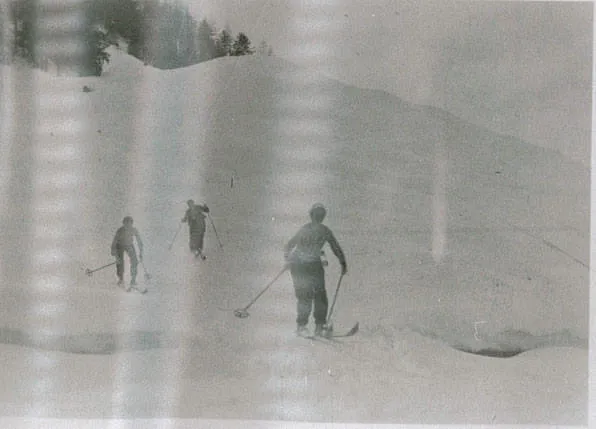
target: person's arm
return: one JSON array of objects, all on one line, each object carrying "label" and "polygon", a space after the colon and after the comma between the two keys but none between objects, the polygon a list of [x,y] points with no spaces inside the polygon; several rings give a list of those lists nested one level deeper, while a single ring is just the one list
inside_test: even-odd
[{"label": "person's arm", "polygon": [[328,234],[327,241],[336,257],[337,257],[342,268],[342,275],[347,273],[347,263],[342,249],[338,242],[331,231],[332,230],[328,230]]},{"label": "person's arm", "polygon": [[114,236],[111,246],[111,254],[112,256],[116,256],[117,254],[117,250],[119,238],[119,231],[117,231]]},{"label": "person's arm", "polygon": [[187,210],[185,213],[185,214],[181,221],[183,223],[188,221],[189,215],[190,210]]},{"label": "person's arm", "polygon": [[200,206],[203,212],[208,213],[210,213],[210,211],[209,207],[205,204],[202,204],[204,205]]},{"label": "person's arm", "polygon": [[143,243],[141,239],[141,237],[137,229],[135,227],[134,233],[137,243],[139,250],[139,258],[142,259],[143,253]]},{"label": "person's arm", "polygon": [[284,248],[284,258],[287,262],[292,252],[296,246],[296,244],[298,237],[299,233],[298,233],[288,241]]}]

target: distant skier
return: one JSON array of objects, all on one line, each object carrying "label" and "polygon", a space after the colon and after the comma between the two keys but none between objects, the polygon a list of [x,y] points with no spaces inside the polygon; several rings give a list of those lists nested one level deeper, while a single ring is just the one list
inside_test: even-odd
[{"label": "distant skier", "polygon": [[190,250],[194,253],[195,257],[200,257],[203,261],[207,257],[203,254],[204,236],[206,228],[206,224],[205,220],[206,214],[210,212],[210,210],[206,204],[198,205],[191,199],[187,201],[188,208],[186,211],[184,216],[181,221],[189,224],[189,244]]},{"label": "distant skier", "polygon": [[300,335],[305,332],[314,302],[315,335],[323,335],[327,321],[328,301],[325,285],[324,263],[321,259],[323,245],[328,243],[341,264],[342,275],[347,274],[347,263],[343,252],[332,232],[328,227],[322,224],[327,212],[322,204],[317,203],[312,206],[310,213],[311,222],[305,225],[289,240],[284,249],[284,257],[289,266],[294,285],[295,293],[297,300],[297,331]]},{"label": "distant skier", "polygon": [[[139,261],[142,261],[143,253],[143,244],[139,232],[133,225],[133,218],[127,215],[123,220],[123,226],[118,229],[114,237],[111,247],[111,255],[116,258],[116,267],[119,287],[123,285],[124,265],[124,251],[128,254],[130,262],[131,279],[130,284],[131,287],[136,285],[137,268]],[[139,257],[137,258],[134,242],[135,237],[139,251]],[[131,290],[130,287],[126,289]]]}]

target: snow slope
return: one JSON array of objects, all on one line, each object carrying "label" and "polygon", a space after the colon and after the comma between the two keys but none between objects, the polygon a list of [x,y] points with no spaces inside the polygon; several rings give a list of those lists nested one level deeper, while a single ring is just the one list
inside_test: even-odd
[{"label": "snow slope", "polygon": [[[94,418],[175,418],[414,424],[587,424],[588,326],[589,170],[557,154],[465,123],[441,110],[408,104],[386,93],[351,87],[316,76],[273,57],[224,58],[184,69],[158,71],[114,50],[111,62],[102,78],[68,78],[2,67],[2,215],[0,340],[4,358],[0,415],[11,417]],[[282,269],[282,245],[307,219],[308,207],[318,200],[329,206],[327,222],[344,248],[350,266],[338,299],[334,323],[337,331],[360,320],[360,334],[330,345],[294,337],[295,304],[289,275],[285,275],[250,308],[250,318],[236,319],[229,309],[245,306]],[[84,270],[110,263],[109,245],[124,215],[132,215],[145,241],[145,268],[152,276],[148,295],[127,294],[115,287],[113,266],[87,277]],[[211,207],[205,263],[188,255],[185,228],[176,234],[188,197]],[[333,294],[340,268],[329,251],[328,291]]]}]

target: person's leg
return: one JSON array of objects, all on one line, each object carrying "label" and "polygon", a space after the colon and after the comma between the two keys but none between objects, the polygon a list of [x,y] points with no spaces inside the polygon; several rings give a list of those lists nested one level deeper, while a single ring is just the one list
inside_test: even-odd
[{"label": "person's leg", "polygon": [[195,237],[196,223],[193,221],[189,221],[189,248],[192,253],[195,254],[196,250],[196,242]]},{"label": "person's leg", "polygon": [[197,248],[200,256],[203,260],[207,258],[203,255],[204,236],[205,232],[205,228],[203,225],[203,228],[198,232],[197,237]]},{"label": "person's leg", "polygon": [[294,284],[295,294],[297,301],[297,314],[296,321],[298,330],[304,329],[307,325],[312,309],[313,291],[305,274],[303,266],[296,264],[291,267],[291,274]]},{"label": "person's leg", "polygon": [[196,249],[194,237],[194,232],[191,227],[191,229],[189,229],[189,248],[192,253],[195,253]]},{"label": "person's leg", "polygon": [[309,289],[302,288],[300,289],[295,289],[295,295],[297,299],[297,316],[296,321],[298,329],[300,329],[307,326],[308,322],[312,309],[312,291]]},{"label": "person's leg", "polygon": [[192,229],[190,241],[191,241],[191,250],[196,257],[202,256],[202,234],[203,234],[199,227],[196,227]]},{"label": "person's leg", "polygon": [[124,267],[124,249],[120,247],[118,247],[116,251],[117,252],[116,259],[117,257],[116,268],[116,272],[118,279],[118,285],[122,285],[123,281]]},{"label": "person's leg", "polygon": [[138,261],[136,253],[134,246],[129,246],[126,250],[129,256],[130,261],[131,279],[131,285],[136,285],[136,279],[138,267]]},{"label": "person's leg", "polygon": [[311,268],[312,272],[312,276],[314,296],[314,311],[313,315],[315,320],[316,327],[316,332],[320,333],[327,322],[328,304],[328,299],[325,287],[325,278],[324,269],[321,263],[315,263]]}]

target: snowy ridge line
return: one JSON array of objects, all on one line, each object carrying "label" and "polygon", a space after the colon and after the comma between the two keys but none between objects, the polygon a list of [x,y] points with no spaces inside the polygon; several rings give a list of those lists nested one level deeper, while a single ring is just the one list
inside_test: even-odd
[{"label": "snowy ridge line", "polygon": [[[360,329],[360,333],[348,342],[340,341],[333,341],[342,345],[342,356],[358,361],[363,361],[363,355],[358,351],[363,344],[368,343],[365,347],[370,348],[374,342],[379,346],[394,350],[399,343],[407,344],[412,340],[411,334],[440,343],[456,351],[485,357],[498,358],[510,358],[532,350],[549,348],[566,347],[581,349],[587,349],[588,345],[586,340],[573,335],[567,330],[541,335],[534,335],[528,332],[515,330],[507,330],[480,341],[473,337],[469,339],[463,338],[447,338],[447,336],[424,329],[408,326],[401,327],[386,325],[364,326]],[[321,338],[312,338],[308,336],[303,338],[324,342],[328,340]],[[382,345],[377,342],[381,341]]]},{"label": "snowy ridge line", "polygon": [[47,335],[6,328],[0,328],[0,344],[14,345],[31,348],[75,354],[93,354],[104,355],[127,351],[137,351],[154,349],[177,348],[186,338],[183,334],[145,331],[135,331],[124,333],[90,333],[70,335]]},{"label": "snowy ridge line", "polygon": [[539,237],[534,234],[530,233],[527,228],[522,228],[516,227],[519,231],[535,239],[544,243],[548,247],[563,254],[582,266],[588,269],[590,268],[589,264],[576,257],[573,255],[545,238]]}]

